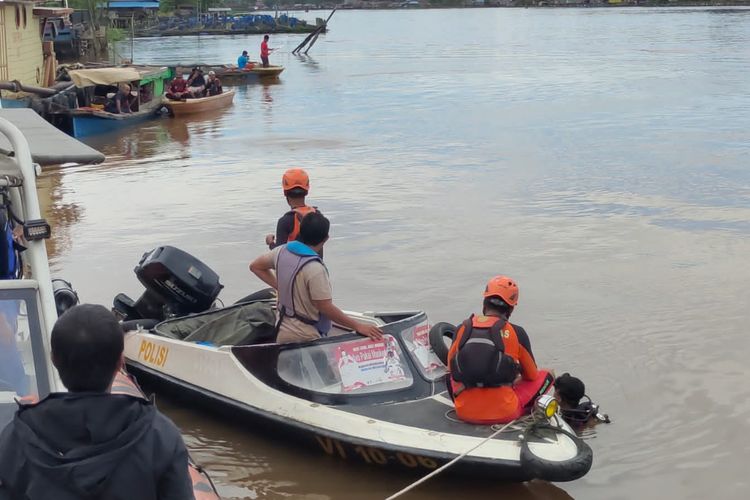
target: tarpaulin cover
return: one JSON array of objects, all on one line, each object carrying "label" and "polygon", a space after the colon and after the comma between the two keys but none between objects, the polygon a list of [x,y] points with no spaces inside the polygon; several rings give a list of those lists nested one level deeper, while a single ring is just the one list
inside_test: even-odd
[{"label": "tarpaulin cover", "polygon": [[252,303],[232,306],[205,313],[167,321],[157,325],[155,333],[171,338],[192,342],[208,343],[216,346],[233,345],[248,345],[260,341],[273,342],[276,319],[273,307],[269,304],[261,302]]},{"label": "tarpaulin cover", "polygon": [[150,77],[161,75],[168,77],[168,68],[164,67],[115,67],[75,70],[67,72],[74,84],[78,87],[85,87],[97,85],[113,85],[146,79]]}]

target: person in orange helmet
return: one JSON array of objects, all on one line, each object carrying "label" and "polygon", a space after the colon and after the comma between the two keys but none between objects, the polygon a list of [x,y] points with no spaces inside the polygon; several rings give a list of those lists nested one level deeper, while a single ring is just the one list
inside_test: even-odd
[{"label": "person in orange helmet", "polygon": [[298,168],[294,168],[286,171],[282,178],[282,188],[288,204],[291,210],[287,212],[278,220],[276,234],[268,234],[264,240],[271,250],[276,247],[296,240],[299,234],[300,228],[300,223],[303,217],[309,213],[318,211],[316,207],[308,206],[305,200],[310,188],[310,183],[308,174],[302,169]]},{"label": "person in orange helmet", "polygon": [[519,291],[516,281],[506,276],[496,276],[489,281],[485,289],[482,315],[473,315],[459,326],[448,354],[448,364],[450,375],[448,383],[458,418],[467,422],[477,424],[506,423],[521,416],[537,397],[552,389],[553,376],[548,372],[537,368],[527,332],[521,327],[507,321],[518,303]]}]

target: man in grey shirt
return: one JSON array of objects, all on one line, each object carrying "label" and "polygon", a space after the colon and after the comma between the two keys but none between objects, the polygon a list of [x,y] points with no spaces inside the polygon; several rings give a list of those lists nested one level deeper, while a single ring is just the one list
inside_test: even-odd
[{"label": "man in grey shirt", "polygon": [[318,212],[313,212],[305,215],[300,224],[300,233],[297,240],[281,246],[255,259],[250,265],[250,270],[263,281],[278,291],[279,301],[279,325],[277,342],[282,343],[312,341],[328,334],[332,323],[351,329],[362,335],[377,340],[382,339],[382,331],[374,325],[356,321],[350,318],[333,303],[331,286],[328,273],[320,255],[329,236],[330,223],[327,218]]}]

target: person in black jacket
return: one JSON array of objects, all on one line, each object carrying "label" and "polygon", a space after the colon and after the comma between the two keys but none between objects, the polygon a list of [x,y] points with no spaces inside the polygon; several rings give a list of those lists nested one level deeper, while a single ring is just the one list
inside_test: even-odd
[{"label": "person in black jacket", "polygon": [[133,500],[194,500],[188,468],[188,452],[177,427],[145,398],[109,393],[115,375],[123,366],[123,332],[116,319],[106,308],[96,305],[80,305],[70,309],[57,320],[51,335],[52,361],[69,392],[51,394],[37,404],[21,405],[13,420],[0,434],[0,500]]}]

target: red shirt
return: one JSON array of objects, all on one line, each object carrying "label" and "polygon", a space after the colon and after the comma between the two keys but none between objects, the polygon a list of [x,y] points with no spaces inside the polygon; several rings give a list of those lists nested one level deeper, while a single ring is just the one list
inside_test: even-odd
[{"label": "red shirt", "polygon": [[183,79],[176,79],[174,80],[173,80],[169,88],[170,92],[182,92],[186,91],[187,87],[187,81]]},{"label": "red shirt", "polygon": [[261,44],[261,54],[260,52],[261,57],[268,57],[269,55],[269,51],[267,41],[264,40]]}]

